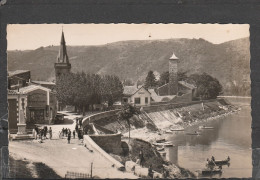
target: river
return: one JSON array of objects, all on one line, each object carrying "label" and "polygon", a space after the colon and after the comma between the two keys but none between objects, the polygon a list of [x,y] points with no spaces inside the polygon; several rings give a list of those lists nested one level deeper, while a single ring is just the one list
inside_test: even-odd
[{"label": "river", "polygon": [[[222,174],[213,175],[214,178],[232,178],[230,177],[245,178],[252,177],[252,158],[251,141],[251,115],[250,98],[227,98],[231,103],[241,108],[241,110],[233,114],[229,115],[205,122],[189,127],[183,132],[177,132],[167,138],[167,140],[172,141],[175,146],[166,148],[166,159],[180,166],[193,172],[197,172],[197,171],[205,168],[206,159],[214,156],[216,160],[225,160],[228,155],[231,159],[229,167],[224,164]],[[214,129],[208,130],[200,130],[201,135],[197,136],[193,135],[186,135],[187,132],[191,132],[198,131],[200,126],[202,125],[214,127]]]}]

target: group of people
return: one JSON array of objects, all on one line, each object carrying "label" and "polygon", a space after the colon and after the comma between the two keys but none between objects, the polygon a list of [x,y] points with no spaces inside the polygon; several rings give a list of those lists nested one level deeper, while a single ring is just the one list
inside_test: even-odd
[{"label": "group of people", "polygon": [[71,133],[71,130],[69,128],[65,128],[63,127],[61,132],[60,133],[60,138],[65,137],[67,137],[68,143],[70,143],[71,137],[72,134],[73,136],[74,140],[77,132],[78,138],[79,140],[83,138],[83,134],[81,129],[82,125],[82,118],[76,118],[76,122],[75,131],[74,129]]},{"label": "group of people", "polygon": [[52,139],[52,129],[53,128],[49,127],[49,131],[47,127],[47,126],[42,127],[44,128],[39,128],[39,127],[35,125],[34,132],[34,136],[37,141],[37,137],[38,138],[42,141],[44,139],[48,139],[47,136],[48,133],[49,135],[49,139]]}]

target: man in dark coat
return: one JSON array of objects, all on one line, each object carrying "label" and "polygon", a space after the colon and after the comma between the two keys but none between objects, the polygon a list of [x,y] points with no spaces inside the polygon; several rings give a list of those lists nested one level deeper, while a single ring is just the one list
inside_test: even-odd
[{"label": "man in dark coat", "polygon": [[39,133],[39,129],[36,125],[34,129],[35,129],[35,138],[37,141],[37,137]]},{"label": "man in dark coat", "polygon": [[68,139],[67,137],[68,140],[68,144],[70,144],[71,136],[71,132],[72,131],[68,130],[68,137],[67,135]]},{"label": "man in dark coat", "polygon": [[73,137],[75,140],[75,130],[73,130]]}]

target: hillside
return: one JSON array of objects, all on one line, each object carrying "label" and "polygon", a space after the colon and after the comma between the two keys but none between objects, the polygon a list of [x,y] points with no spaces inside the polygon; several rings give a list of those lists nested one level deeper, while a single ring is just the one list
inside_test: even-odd
[{"label": "hillside", "polygon": [[[241,84],[242,81],[250,81],[250,64],[249,38],[244,38],[216,45],[202,39],[171,39],[165,40],[137,41],[126,41],[111,43],[99,46],[68,46],[67,48],[73,72],[84,71],[89,73],[110,74],[118,75],[122,79],[131,79],[135,80],[139,79],[143,80],[149,70],[156,71],[160,73],[168,70],[168,60],[173,51],[179,59],[179,70],[186,71],[190,74],[194,73],[205,72],[219,79],[223,86],[227,89],[233,84]],[[54,75],[54,65],[58,52],[58,46],[48,46],[39,48],[35,50],[19,51],[8,51],[8,70],[25,69],[31,70],[32,79],[37,80],[42,80],[53,79]]]}]

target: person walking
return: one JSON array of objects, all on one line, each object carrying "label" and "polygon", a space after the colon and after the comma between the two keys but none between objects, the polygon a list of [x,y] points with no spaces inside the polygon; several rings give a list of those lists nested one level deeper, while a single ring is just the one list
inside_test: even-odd
[{"label": "person walking", "polygon": [[78,123],[76,123],[75,129],[78,134]]},{"label": "person walking", "polygon": [[152,165],[150,165],[148,169],[148,176],[151,178],[153,178],[153,174]]},{"label": "person walking", "polygon": [[141,168],[142,167],[144,166],[144,160],[145,162],[144,157],[142,149],[139,154],[140,164]]},{"label": "person walking", "polygon": [[73,137],[75,140],[75,130],[73,130]]},{"label": "person walking", "polygon": [[70,144],[71,136],[71,132],[72,131],[68,130],[68,136],[67,134],[68,144]]},{"label": "person walking", "polygon": [[66,127],[65,129],[65,134],[66,138],[68,134],[68,129]]},{"label": "person walking", "polygon": [[44,126],[44,132],[43,130],[44,138],[45,139],[47,139],[47,137],[46,137],[48,129],[47,126]]},{"label": "person walking", "polygon": [[49,137],[51,141],[52,138],[52,128],[50,126],[49,131]]},{"label": "person walking", "polygon": [[37,126],[36,125],[34,129],[35,131],[35,138],[37,141],[37,137],[39,133],[39,130]]},{"label": "person walking", "polygon": [[65,131],[64,126],[62,129],[62,135],[64,138]]}]

